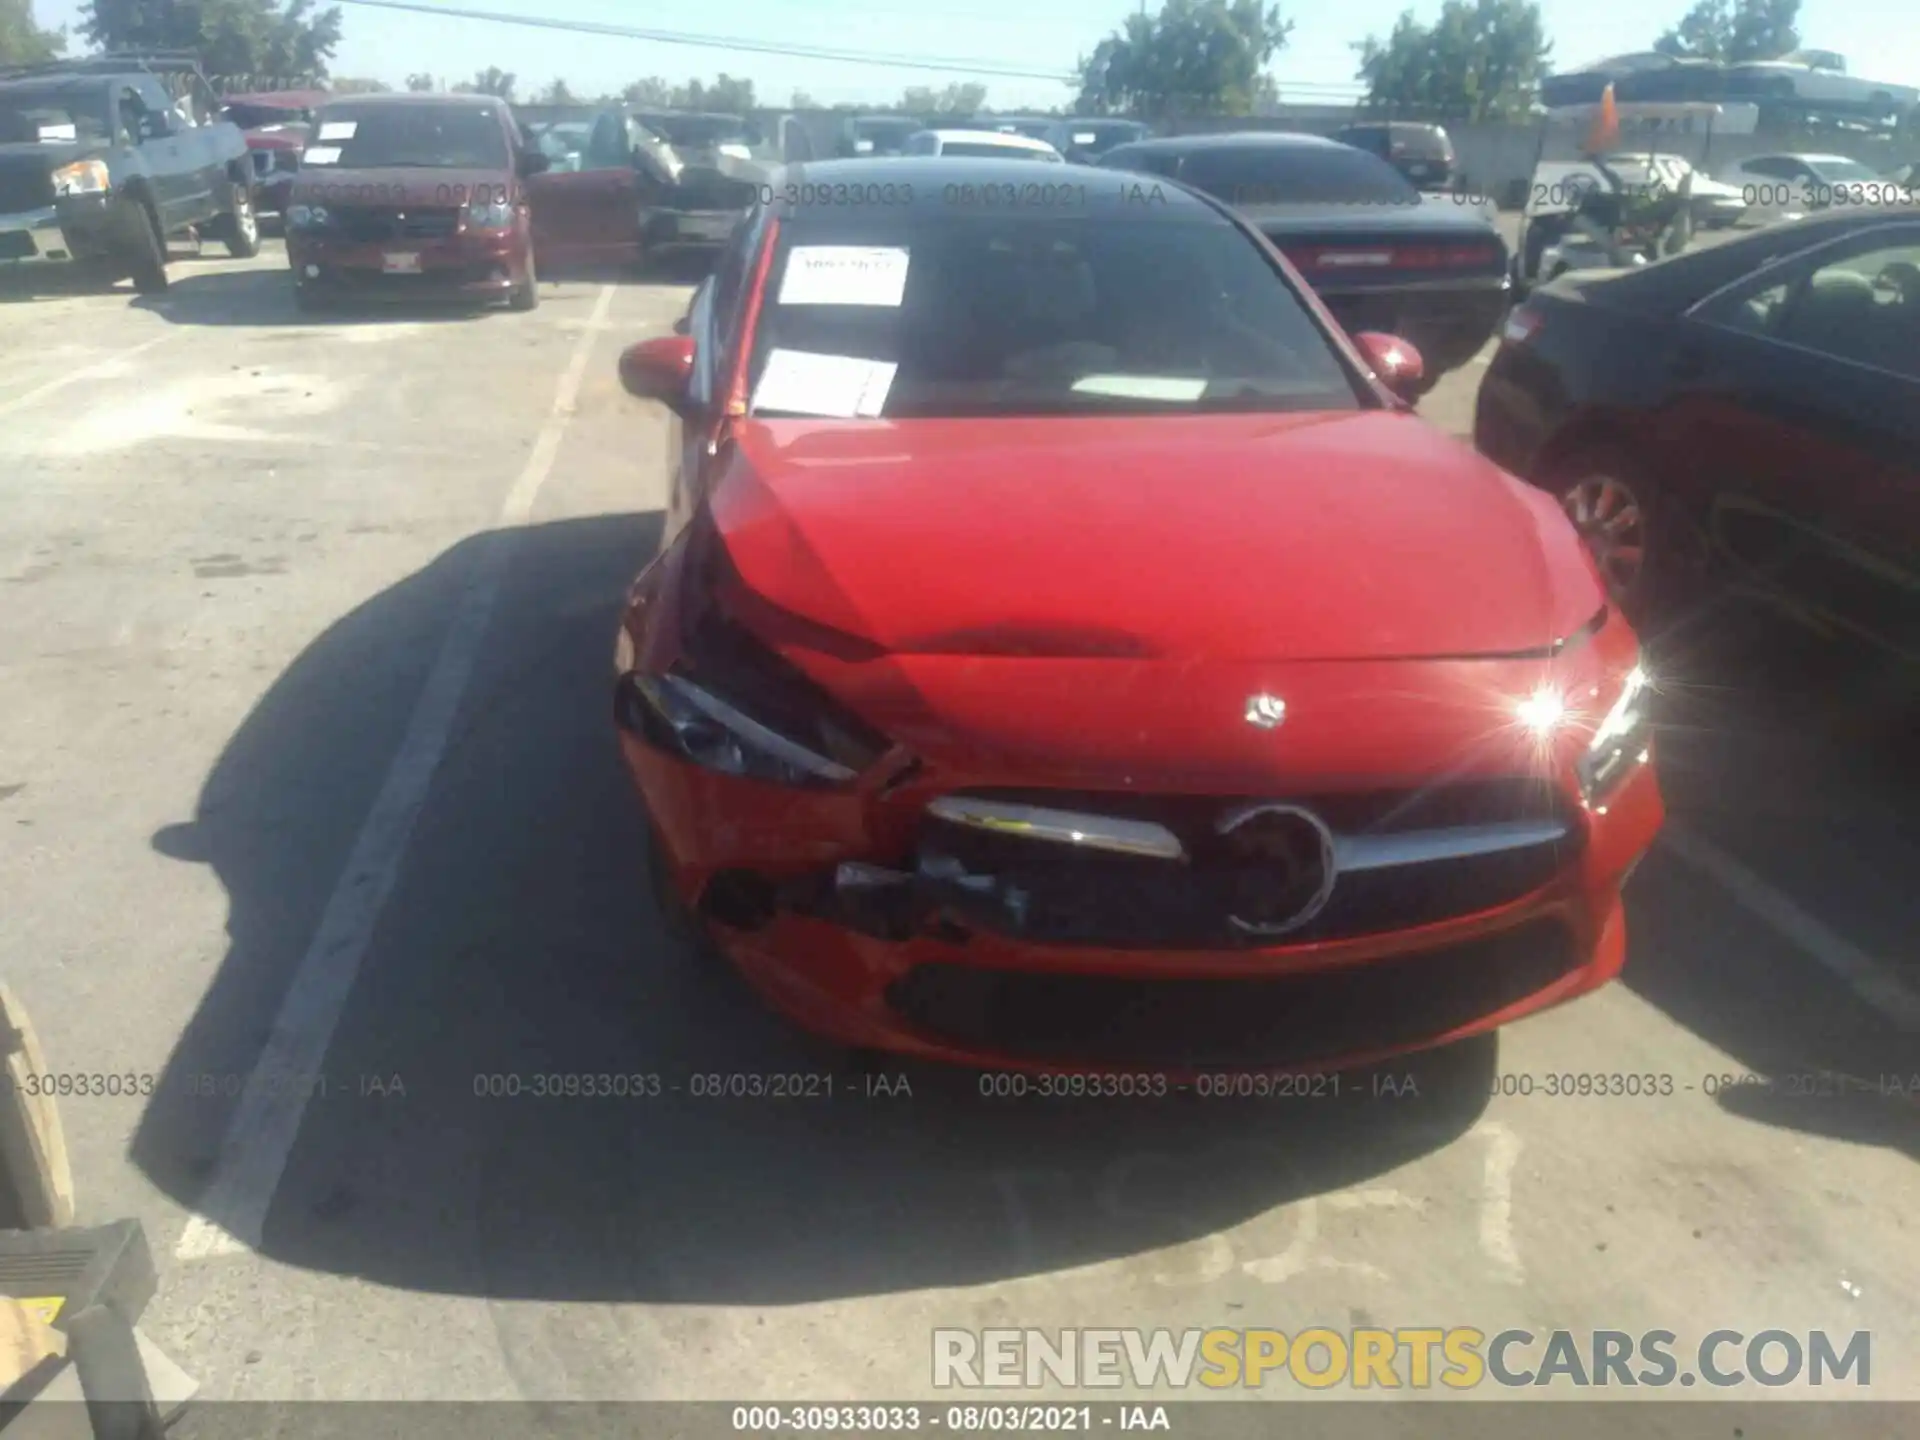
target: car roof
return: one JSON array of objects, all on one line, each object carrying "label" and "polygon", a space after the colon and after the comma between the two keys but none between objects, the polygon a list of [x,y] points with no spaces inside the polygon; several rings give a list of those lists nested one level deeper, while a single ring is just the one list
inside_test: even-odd
[{"label": "car roof", "polygon": [[473,94],[395,92],[342,95],[328,97],[324,107],[329,109],[344,105],[380,107],[450,107],[457,104],[473,104],[510,109],[509,103],[497,96]]},{"label": "car roof", "polygon": [[0,88],[16,87],[43,90],[68,90],[91,89],[113,84],[147,74],[141,71],[131,70],[123,74],[69,74],[61,73],[0,76]]},{"label": "car roof", "polygon": [[[1023,159],[980,157],[888,156],[799,162],[788,168],[794,180],[808,183],[799,193],[815,193],[827,185],[895,186],[902,199],[882,207],[833,207],[833,213],[844,216],[893,210],[902,205],[930,212],[952,213],[955,207],[945,195],[952,185],[1025,187],[1034,181],[1033,161]],[[1158,177],[1141,177],[1153,181],[1157,192],[1149,205],[1109,184],[1085,186],[1084,199],[1068,212],[1032,206],[982,210],[976,213],[992,215],[1097,214],[1231,224],[1222,207],[1181,185]],[[821,207],[790,204],[780,198],[785,180],[777,180],[767,187],[775,197],[772,209],[777,216],[817,210]]]},{"label": "car roof", "polygon": [[932,134],[944,143],[950,141],[973,143],[980,142],[991,143],[1007,149],[1053,152],[1054,148],[1046,142],[1030,137],[998,131],[963,128],[941,128],[920,132]]},{"label": "car roof", "polygon": [[1330,138],[1303,132],[1238,131],[1222,133],[1150,138],[1130,143],[1126,148],[1130,151],[1152,154],[1198,152],[1247,148],[1305,150],[1335,150],[1350,151],[1350,147]]}]

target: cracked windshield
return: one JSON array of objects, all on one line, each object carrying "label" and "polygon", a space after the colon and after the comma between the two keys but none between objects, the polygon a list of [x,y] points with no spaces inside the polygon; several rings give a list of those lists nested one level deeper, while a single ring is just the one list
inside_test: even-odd
[{"label": "cracked windshield", "polygon": [[503,1440],[1162,1432],[1183,1440],[1913,1440],[1920,1412],[1920,33],[1889,0],[1364,0],[1352,10],[1273,0],[748,1],[699,18],[603,0],[0,0],[0,1429],[0,1440]]}]

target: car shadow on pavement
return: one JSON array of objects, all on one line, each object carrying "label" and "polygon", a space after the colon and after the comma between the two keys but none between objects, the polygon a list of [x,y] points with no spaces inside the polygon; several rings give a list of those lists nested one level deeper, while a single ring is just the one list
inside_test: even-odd
[{"label": "car shadow on pavement", "polygon": [[[1857,1143],[1879,1144],[1920,1160],[1920,1043],[1894,1012],[1857,994],[1847,950],[1865,953],[1873,969],[1920,993],[1920,964],[1911,940],[1920,930],[1920,901],[1911,882],[1920,856],[1920,677],[1886,652],[1807,633],[1772,612],[1738,602],[1721,606],[1701,624],[1678,627],[1654,662],[1663,713],[1656,760],[1670,809],[1667,833],[1632,884],[1627,985],[1730,1058],[1712,1082],[1722,1109],[1754,1121]],[[1830,934],[1816,934],[1780,909],[1781,900]]]},{"label": "car shadow on pavement", "polygon": [[[260,1247],[278,1262],[414,1290],[511,1298],[779,1304],[991,1281],[1141,1255],[1226,1229],[1292,1200],[1353,1186],[1451,1143],[1485,1107],[1498,1045],[1488,1037],[1380,1071],[1419,1083],[1420,1097],[1380,1098],[1352,1076],[1341,1099],[984,1099],[978,1076],[909,1064],[861,1072],[763,1009],[728,968],[703,963],[667,937],[645,885],[645,827],[613,737],[610,658],[620,596],[658,542],[659,515],[570,520],[465,542],[333,625],[283,674],[223,749],[192,818],[155,835],[166,856],[212,867],[230,897],[229,948],[136,1131],[131,1157],[160,1190],[195,1209],[234,1106],[384,778],[459,599],[501,543],[511,556],[488,638],[391,893],[319,1077],[261,1077],[314,1092]],[[796,1098],[724,1097],[733,1077],[813,1076]],[[582,1077],[590,1094],[569,1099],[562,1076]]]},{"label": "car shadow on pavement", "polygon": [[390,323],[395,321],[459,323],[489,312],[489,308],[462,301],[378,299],[340,303],[318,312],[301,312],[296,306],[291,276],[282,268],[252,268],[180,274],[177,266],[174,280],[164,293],[134,297],[133,307],[153,312],[172,324],[217,327],[330,327]]}]

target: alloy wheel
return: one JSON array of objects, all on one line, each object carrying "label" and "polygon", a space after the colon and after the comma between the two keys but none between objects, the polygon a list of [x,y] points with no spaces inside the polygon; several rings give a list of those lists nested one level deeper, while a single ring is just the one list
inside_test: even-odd
[{"label": "alloy wheel", "polygon": [[1589,550],[1615,601],[1624,603],[1637,594],[1645,571],[1647,537],[1643,507],[1629,486],[1615,477],[1595,474],[1574,482],[1563,492],[1562,506]]}]

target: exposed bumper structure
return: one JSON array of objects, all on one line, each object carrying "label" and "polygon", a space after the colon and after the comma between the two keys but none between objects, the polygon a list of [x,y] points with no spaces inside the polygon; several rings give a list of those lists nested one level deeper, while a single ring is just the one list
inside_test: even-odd
[{"label": "exposed bumper structure", "polygon": [[[1244,798],[1120,796],[1104,815],[1082,795],[1068,809],[972,788],[956,794],[912,772],[874,792],[798,791],[713,772],[668,752],[648,736],[635,687],[623,683],[616,705],[625,760],[651,814],[661,903],[688,909],[754,986],[792,1020],[839,1043],[991,1069],[1200,1073],[1214,1068],[1296,1070],[1354,1066],[1471,1036],[1599,987],[1619,974],[1625,955],[1622,885],[1663,821],[1663,802],[1646,755],[1597,808],[1521,785],[1449,798],[1454,823],[1380,821],[1395,802],[1247,802]],[[1279,811],[1284,820],[1255,846],[1236,846],[1236,816]],[[1259,908],[1298,881],[1279,924]],[[1316,869],[1314,836],[1325,834],[1328,868]]]}]

